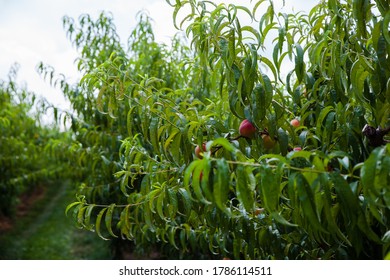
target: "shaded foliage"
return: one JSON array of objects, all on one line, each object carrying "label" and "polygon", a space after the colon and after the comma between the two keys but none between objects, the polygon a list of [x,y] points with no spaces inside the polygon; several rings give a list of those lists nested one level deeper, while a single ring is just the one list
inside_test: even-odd
[{"label": "shaded foliage", "polygon": [[65,161],[61,156],[54,158],[46,151],[53,141],[57,141],[66,142],[68,135],[60,133],[57,127],[46,126],[41,124],[41,114],[50,107],[44,100],[38,99],[34,93],[30,92],[16,84],[17,66],[15,65],[10,71],[8,81],[0,80],[0,215],[13,216],[16,206],[19,202],[19,198],[22,193],[31,192],[38,186],[46,183],[50,180],[57,179],[66,173],[66,167],[60,162]]}]

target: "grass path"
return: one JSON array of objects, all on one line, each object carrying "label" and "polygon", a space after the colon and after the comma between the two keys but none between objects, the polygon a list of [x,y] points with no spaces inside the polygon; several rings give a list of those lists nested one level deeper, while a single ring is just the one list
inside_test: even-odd
[{"label": "grass path", "polygon": [[70,218],[65,216],[64,211],[65,207],[72,201],[73,197],[71,189],[64,184],[50,186],[44,198],[35,205],[27,215],[16,222],[13,229],[5,235],[0,236],[0,259],[44,260],[101,259],[111,259],[109,246],[109,242],[100,239],[93,233],[77,229]]}]

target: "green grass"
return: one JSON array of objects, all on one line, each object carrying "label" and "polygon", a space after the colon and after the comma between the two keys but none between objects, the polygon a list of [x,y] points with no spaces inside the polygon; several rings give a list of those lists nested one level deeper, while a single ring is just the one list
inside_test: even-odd
[{"label": "green grass", "polygon": [[0,235],[0,259],[42,260],[78,260],[87,259],[91,260],[100,259],[111,259],[110,246],[110,242],[102,240],[94,233],[82,230],[76,228],[71,218],[65,216],[64,210],[69,203],[73,198],[73,194],[72,187],[65,184],[53,184],[48,189],[44,199],[41,200],[34,205],[26,216],[16,222],[12,230],[6,234]]}]

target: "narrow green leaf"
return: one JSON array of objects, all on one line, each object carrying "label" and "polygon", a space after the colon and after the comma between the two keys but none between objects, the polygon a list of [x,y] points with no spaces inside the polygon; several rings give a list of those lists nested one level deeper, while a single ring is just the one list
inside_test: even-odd
[{"label": "narrow green leaf", "polygon": [[[129,194],[127,190],[128,186],[128,182],[129,174],[128,172],[125,172],[120,175],[121,176],[122,176],[120,183],[120,188],[122,193],[127,197],[129,196]],[[117,172],[115,175],[119,175]]]},{"label": "narrow green leaf", "polygon": [[375,187],[376,176],[377,172],[377,164],[380,164],[381,160],[381,157],[383,153],[383,149],[381,148],[377,148],[372,151],[369,157],[364,163],[361,169],[360,175],[361,177],[361,182],[363,187],[363,191],[367,198],[375,198],[380,196],[380,190]]},{"label": "narrow green leaf", "polygon": [[182,23],[179,27],[177,24],[177,16],[180,10],[185,4],[189,3],[189,1],[181,1],[181,3],[175,5],[175,8],[173,12],[173,23],[175,28],[177,29],[181,29],[182,27],[183,21]]},{"label": "narrow green leaf", "polygon": [[171,219],[175,219],[176,215],[178,211],[178,200],[177,191],[171,188],[166,188],[166,193],[168,194],[169,202],[168,208],[169,216]]},{"label": "narrow green leaf", "polygon": [[297,43],[295,45],[296,52],[295,59],[295,72],[297,76],[298,82],[300,83],[303,81],[304,77],[305,66],[304,63],[304,51],[301,46]]},{"label": "narrow green leaf", "polygon": [[81,201],[77,201],[75,202],[74,202],[68,205],[65,210],[65,215],[68,215],[69,210],[74,207],[78,205],[80,205],[84,203]]},{"label": "narrow green leaf", "polygon": [[104,109],[104,105],[103,100],[105,92],[107,88],[107,87],[105,84],[104,87],[103,85],[99,91],[99,93],[96,100],[96,107],[99,111],[101,113],[105,113]]},{"label": "narrow green leaf", "polygon": [[143,216],[147,227],[149,227],[149,230],[153,232],[155,232],[156,228],[153,222],[151,210],[149,207],[149,204],[145,203],[144,203],[142,208],[143,210]]},{"label": "narrow green leaf", "polygon": [[77,218],[77,223],[82,226],[84,226],[84,213],[87,207],[88,206],[83,206],[78,209]]},{"label": "narrow green leaf", "polygon": [[336,218],[332,209],[333,206],[332,197],[330,186],[330,181],[328,176],[325,176],[321,175],[320,178],[322,188],[323,187],[324,191],[323,198],[324,206],[323,208],[325,216],[325,221],[328,225],[327,229],[332,233],[336,233],[337,236],[344,242],[350,246],[352,246],[351,242],[348,239],[342,232],[338,226],[336,222]]},{"label": "narrow green leaf", "polygon": [[261,57],[260,60],[263,63],[267,65],[265,66],[269,66],[268,67],[272,72],[274,77],[274,81],[277,81],[279,78],[278,72],[274,65],[269,59],[265,57]]},{"label": "narrow green leaf", "polygon": [[252,119],[257,121],[257,123],[261,123],[264,118],[265,118],[267,109],[266,106],[266,96],[264,88],[262,84],[258,84],[253,90],[251,96],[251,105],[250,103],[251,109]]},{"label": "narrow green leaf", "polygon": [[328,2],[328,6],[330,10],[332,10],[333,13],[337,15],[339,15],[339,10],[338,10],[339,8],[337,4],[338,4],[338,1],[334,0],[329,0]]},{"label": "narrow green leaf", "polygon": [[279,60],[279,43],[276,43],[273,50],[273,63],[276,67],[277,71],[277,73],[280,73],[280,65],[281,67]]},{"label": "narrow green leaf", "polygon": [[282,225],[292,227],[298,227],[298,225],[296,224],[291,223],[285,219],[282,215],[277,212],[272,212],[270,215],[275,221]]},{"label": "narrow green leaf", "polygon": [[236,5],[237,10],[241,10],[247,13],[252,20],[253,20],[253,16],[251,12],[248,8],[244,6]]},{"label": "narrow green leaf", "polygon": [[355,18],[357,22],[357,32],[359,36],[364,38],[366,37],[367,29],[366,31],[367,23],[367,16],[366,18],[367,13],[367,9],[369,9],[369,0],[354,0],[353,2],[352,0],[353,6],[353,13]]},{"label": "narrow green leaf", "polygon": [[90,206],[89,204],[85,212],[84,219],[84,224],[85,228],[92,231],[93,227],[93,226],[90,221],[91,220],[92,212],[95,207],[95,204],[91,204]]},{"label": "narrow green leaf", "polygon": [[260,45],[261,39],[260,34],[256,29],[251,26],[244,26],[241,28],[241,32],[246,31],[253,35],[257,39],[257,43],[259,43]]},{"label": "narrow green leaf", "polygon": [[118,106],[115,94],[115,90],[112,90],[110,93],[109,97],[108,108],[108,113],[111,118],[116,119],[115,113],[116,115],[118,107]]},{"label": "narrow green leaf", "polygon": [[186,233],[186,229],[181,229],[179,234],[180,244],[181,246],[184,251],[187,251],[187,247],[189,247],[187,245],[188,241],[186,235],[187,235]]},{"label": "narrow green leaf", "polygon": [[226,161],[226,160],[222,158],[217,161],[216,166],[217,169],[216,174],[216,180],[214,181],[213,188],[214,201],[219,209],[226,213],[230,213],[229,212],[226,206],[226,202],[227,202],[230,189],[229,184],[230,186],[229,177],[230,179],[229,168]]},{"label": "narrow green leaf", "polygon": [[[272,23],[267,24],[265,28],[264,29],[261,27],[259,28],[261,37],[261,41],[260,44],[261,46],[264,42],[270,30],[275,29],[277,28],[277,24],[276,22],[272,22]],[[262,23],[261,21],[260,26]]]},{"label": "narrow green leaf", "polygon": [[149,205],[149,207],[152,213],[156,213],[155,206],[155,200],[156,196],[158,197],[161,193],[162,192],[161,188],[156,188],[148,193],[147,198]]},{"label": "narrow green leaf", "polygon": [[157,197],[156,206],[157,212],[160,217],[162,220],[166,220],[166,218],[163,209],[164,205],[166,205],[165,196],[165,191],[163,190],[161,190],[158,195]]},{"label": "narrow green leaf", "polygon": [[199,161],[197,160],[192,162],[191,162],[189,166],[186,169],[184,173],[184,186],[188,189],[190,185],[191,178],[195,169],[199,163]]},{"label": "narrow green leaf", "polygon": [[384,15],[382,31],[383,35],[386,40],[388,45],[390,45],[390,28],[389,30],[390,22],[390,9],[388,9],[388,10],[385,16]]},{"label": "narrow green leaf", "polygon": [[242,245],[242,239],[240,237],[236,236],[235,237],[233,240],[233,254],[235,259],[239,260],[241,257],[240,255],[243,243]]},{"label": "narrow green leaf", "polygon": [[134,106],[130,108],[127,114],[127,118],[126,122],[127,126],[127,132],[129,135],[129,137],[132,137],[133,135],[133,121],[134,123],[133,118],[133,111],[135,111],[136,107],[137,106]]},{"label": "narrow green leaf", "polygon": [[184,214],[187,216],[189,216],[192,208],[192,199],[190,195],[186,189],[182,188],[181,187],[178,191],[178,194],[179,192],[181,198],[180,200],[183,204],[184,210]]},{"label": "narrow green leaf", "polygon": [[115,204],[111,204],[107,209],[107,211],[105,217],[105,224],[108,231],[110,235],[116,238],[118,238],[118,236],[114,234],[114,232],[112,230],[112,218],[114,211],[114,210],[116,206]]},{"label": "narrow green leaf", "polygon": [[130,239],[134,238],[131,233],[131,221],[130,223],[131,218],[130,211],[131,206],[129,203],[123,210],[121,214],[121,218],[122,224],[123,225],[121,228],[122,233],[126,235],[128,239]]},{"label": "narrow green leaf", "polygon": [[329,113],[334,111],[334,110],[333,106],[328,106],[324,108],[323,108],[320,113],[317,120],[316,127],[316,133],[323,136],[322,137],[326,136],[322,134],[324,134],[324,130],[323,128],[325,125],[324,121]]},{"label": "narrow green leaf", "polygon": [[341,175],[335,172],[330,173],[331,178],[334,183],[335,190],[340,201],[341,209],[346,219],[351,223],[349,228],[350,232],[353,232],[356,226],[363,232],[371,239],[376,242],[380,242],[379,238],[373,231],[369,225],[364,214],[362,209],[359,204],[359,200],[357,196],[352,191],[349,185]]},{"label": "narrow green leaf", "polygon": [[[192,176],[192,188],[195,194],[195,195],[202,203],[207,204],[211,204],[211,203],[208,199],[207,201],[206,197],[211,200],[212,196],[208,189],[209,182],[209,178],[208,178],[210,170],[210,166],[208,163],[204,165],[205,161],[209,161],[205,158],[203,160],[199,161],[198,162],[198,163],[194,169]],[[204,196],[203,191],[207,191],[206,192]]]},{"label": "narrow green leaf", "polygon": [[253,8],[252,10],[252,14],[254,18],[256,14],[256,12],[257,10],[262,3],[266,1],[264,0],[258,0],[260,1],[256,1],[256,3]]},{"label": "narrow green leaf", "polygon": [[280,195],[280,190],[281,178],[283,170],[283,164],[280,162],[274,172],[273,167],[267,166],[262,166],[260,174],[261,174],[260,186],[261,190],[261,196],[264,203],[265,208],[270,212],[278,212],[279,199]]},{"label": "narrow green leaf", "polygon": [[168,230],[168,236],[170,243],[175,249],[179,250],[178,245],[177,247],[175,237],[176,233],[176,229],[178,228],[174,227],[170,227]]},{"label": "narrow green leaf", "polygon": [[236,153],[237,151],[233,144],[229,142],[230,141],[225,138],[218,138],[210,142],[209,142],[212,148],[213,147],[218,146],[222,146],[225,150],[231,153]]},{"label": "narrow green leaf", "polygon": [[282,155],[286,155],[288,152],[288,145],[289,139],[287,133],[284,129],[280,128],[279,128],[277,132],[279,147],[280,145],[280,150]]},{"label": "narrow green leaf", "polygon": [[[199,178],[199,183],[201,187],[201,189],[207,201],[213,201],[214,199],[213,195],[212,194],[212,187],[210,183],[210,174],[212,170],[211,163],[207,158],[203,158],[202,163],[200,167],[200,172],[199,176],[200,177],[195,177],[195,182],[197,178]],[[197,173],[194,173],[194,177],[195,175]],[[193,183],[196,184],[196,182]]]},{"label": "narrow green leaf", "polygon": [[361,102],[364,102],[365,100],[363,96],[364,88],[364,82],[367,77],[369,74],[369,72],[365,70],[365,69],[362,64],[362,63],[358,58],[353,64],[351,70],[351,83],[353,90],[354,95],[357,100]]},{"label": "narrow green leaf", "polygon": [[158,137],[159,120],[157,117],[153,117],[150,122],[149,128],[150,138],[151,143],[153,147],[155,153],[158,155],[160,154],[160,148],[159,150],[160,144]]},{"label": "narrow green leaf", "polygon": [[236,171],[236,192],[238,200],[241,202],[245,209],[249,212],[253,211],[254,206],[255,188],[255,181],[251,168],[247,166],[245,167],[241,165],[238,165]]},{"label": "narrow green leaf", "polygon": [[390,243],[390,230],[388,231],[383,235],[382,240],[384,243]]},{"label": "narrow green leaf", "polygon": [[295,178],[295,182],[297,186],[298,198],[301,204],[301,209],[302,213],[301,214],[307,219],[309,223],[308,227],[315,231],[323,232],[324,233],[328,233],[323,227],[319,219],[315,202],[314,195],[308,183],[302,174],[298,174]]},{"label": "narrow green leaf", "polygon": [[101,221],[104,214],[107,210],[107,208],[103,208],[99,213],[97,216],[96,221],[96,232],[99,237],[104,240],[110,240],[106,238],[102,235],[101,230]]}]

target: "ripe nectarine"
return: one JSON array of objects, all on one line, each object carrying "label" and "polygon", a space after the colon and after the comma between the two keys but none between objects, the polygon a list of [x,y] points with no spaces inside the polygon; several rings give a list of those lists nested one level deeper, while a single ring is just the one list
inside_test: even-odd
[{"label": "ripe nectarine", "polygon": [[290,123],[294,128],[295,126],[295,128],[300,126],[300,121],[297,119],[292,119],[290,122]]},{"label": "ripe nectarine", "polygon": [[202,154],[206,149],[206,143],[203,143],[202,146],[202,150],[198,144],[195,148],[195,155],[200,159],[204,158],[203,157]]},{"label": "ripe nectarine", "polygon": [[240,135],[245,137],[248,138],[253,139],[255,136],[256,130],[255,126],[248,120],[246,119],[242,121],[239,127],[239,131]]}]

